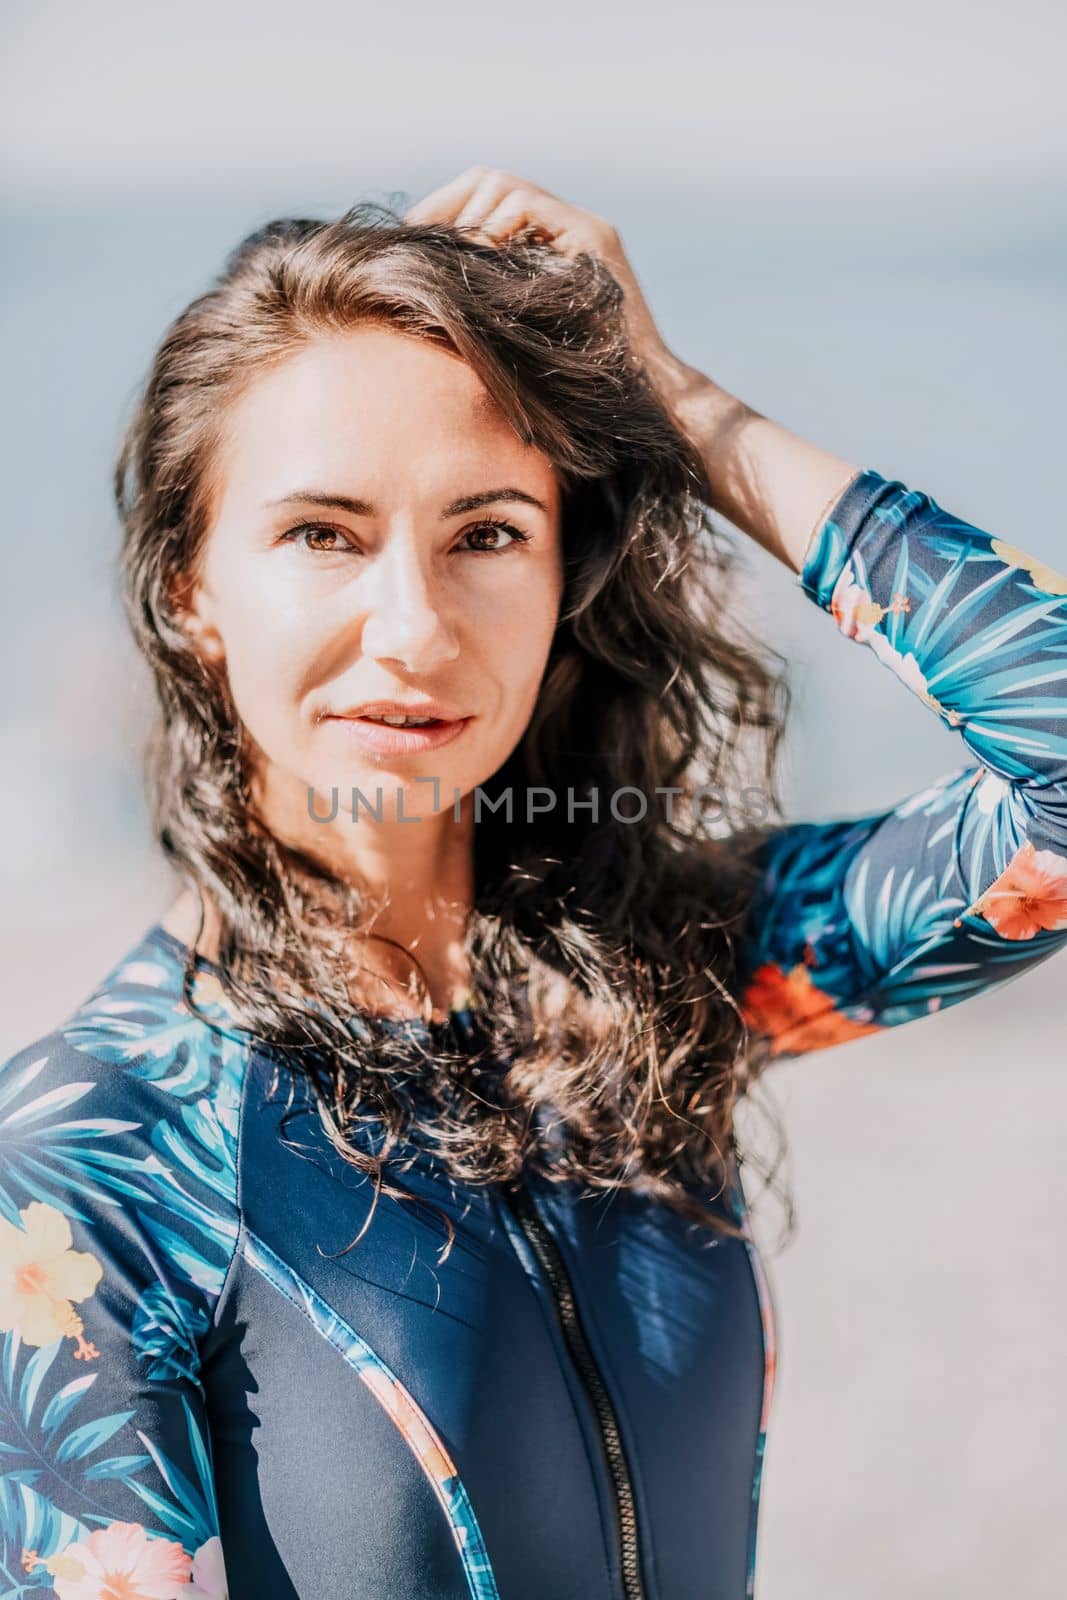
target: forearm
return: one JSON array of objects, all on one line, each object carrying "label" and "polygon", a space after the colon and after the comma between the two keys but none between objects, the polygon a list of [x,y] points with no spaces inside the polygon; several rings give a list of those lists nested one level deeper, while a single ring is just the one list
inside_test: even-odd
[{"label": "forearm", "polygon": [[673,417],[699,450],[710,486],[712,507],[792,570],[799,573],[811,536],[859,469],[856,465],[800,438],[781,425],[766,418],[695,369],[666,353],[645,360],[652,378]]},{"label": "forearm", "polygon": [[752,1028],[771,1037],[774,1057],[818,1050],[944,1009],[1012,978],[1067,948],[1067,578],[1038,557],[955,517],[923,493],[869,470],[840,499],[832,525],[823,525],[809,555],[802,589],[845,637],[872,652],[959,740],[956,765],[935,782],[864,815],[790,824],[768,830],[760,860],[761,878],[739,959],[743,1010]]}]

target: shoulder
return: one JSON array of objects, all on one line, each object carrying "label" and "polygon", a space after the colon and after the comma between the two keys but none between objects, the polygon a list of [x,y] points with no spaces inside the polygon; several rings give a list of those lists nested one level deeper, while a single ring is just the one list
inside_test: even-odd
[{"label": "shoulder", "polygon": [[250,1048],[231,1024],[214,979],[200,972],[194,993],[201,1017],[184,1000],[180,952],[156,924],[118,959],[68,1017],[0,1063],[0,1217],[12,1229],[75,1223],[148,1258],[165,1259],[176,1275],[210,1295],[220,1292],[237,1237],[239,1121]]},{"label": "shoulder", "polygon": [[183,990],[184,957],[175,941],[157,923],[114,963],[99,983],[50,1036],[61,1041],[61,1048],[95,1064],[102,1087],[110,1094],[153,1106],[163,1117],[175,1115],[186,1121],[189,1105],[212,1106],[222,1122],[230,1123],[241,1093],[249,1058],[247,1040],[235,1025],[217,978],[202,968],[196,971],[193,1008]]}]

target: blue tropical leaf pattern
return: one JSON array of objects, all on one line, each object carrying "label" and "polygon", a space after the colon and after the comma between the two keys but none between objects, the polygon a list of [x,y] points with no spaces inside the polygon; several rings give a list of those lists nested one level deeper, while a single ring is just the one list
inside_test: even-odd
[{"label": "blue tropical leaf pattern", "polygon": [[9,1059],[0,1075],[0,1564],[0,1594],[32,1600],[107,1600],[114,1594],[225,1600],[227,1589],[201,1375],[201,1352],[238,1238],[236,1194],[237,1120],[248,1055],[230,1038],[196,1018],[181,999],[180,967],[141,941],[58,1030]]},{"label": "blue tropical leaf pattern", "polygon": [[797,582],[849,640],[869,648],[962,741],[971,759],[950,769],[939,781],[871,815],[790,824],[768,831],[759,844],[761,876],[739,960],[742,1014],[774,1058],[800,1055],[910,1021],[1011,981],[1067,946],[1067,577],[1023,550],[952,516],[929,497],[869,470],[856,476],[809,544]]}]

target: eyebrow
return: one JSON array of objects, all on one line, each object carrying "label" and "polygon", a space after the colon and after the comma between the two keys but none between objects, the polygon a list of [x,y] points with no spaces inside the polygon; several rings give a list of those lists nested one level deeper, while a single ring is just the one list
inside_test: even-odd
[{"label": "eyebrow", "polygon": [[[507,501],[529,504],[548,514],[548,506],[538,498],[518,488],[506,486],[461,497],[442,507],[442,516],[449,517],[476,510],[491,504]],[[274,506],[300,502],[341,508],[356,516],[374,516],[377,510],[369,501],[337,493],[310,489],[294,491],[265,505]]]}]

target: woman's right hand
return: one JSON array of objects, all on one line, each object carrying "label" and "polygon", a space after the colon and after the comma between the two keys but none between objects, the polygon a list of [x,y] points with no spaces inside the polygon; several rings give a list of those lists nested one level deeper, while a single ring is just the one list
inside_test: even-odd
[{"label": "woman's right hand", "polygon": [[604,218],[563,200],[529,180],[483,165],[474,165],[427,195],[405,213],[405,222],[444,222],[496,244],[522,233],[544,241],[569,258],[585,252],[600,259],[624,291],[623,315],[630,346],[668,408],[698,381],[708,381],[669,350],[660,333],[616,228]]}]

